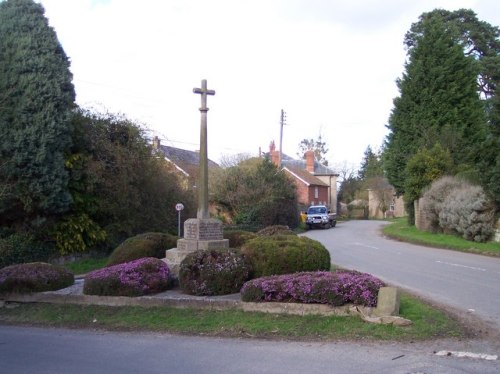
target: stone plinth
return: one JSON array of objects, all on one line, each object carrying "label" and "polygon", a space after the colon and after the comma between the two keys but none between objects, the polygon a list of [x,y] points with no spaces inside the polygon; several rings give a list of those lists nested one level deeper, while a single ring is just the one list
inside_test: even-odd
[{"label": "stone plinth", "polygon": [[189,219],[185,221],[184,226],[184,240],[223,240],[223,231],[222,222],[217,219],[209,219]]},{"label": "stone plinth", "polygon": [[395,316],[399,315],[400,301],[399,293],[397,288],[393,287],[381,287],[378,294],[377,305],[374,311],[374,315],[379,316]]},{"label": "stone plinth", "polygon": [[184,224],[184,238],[177,240],[177,248],[170,249],[166,251],[166,256],[164,260],[168,265],[171,271],[173,278],[178,278],[179,270],[179,266],[182,261],[188,254],[197,250],[206,250],[218,248],[229,248],[229,241],[223,238],[223,231],[222,222],[216,219],[187,219]]}]

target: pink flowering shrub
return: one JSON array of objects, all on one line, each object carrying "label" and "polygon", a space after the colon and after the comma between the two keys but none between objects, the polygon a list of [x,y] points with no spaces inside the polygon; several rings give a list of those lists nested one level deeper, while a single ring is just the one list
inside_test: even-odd
[{"label": "pink flowering shrub", "polygon": [[74,275],[64,268],[51,264],[38,262],[29,263],[13,265],[0,269],[0,293],[24,293],[50,291],[65,288],[74,284]]},{"label": "pink flowering shrub", "polygon": [[185,259],[181,262],[179,270],[179,284],[184,293],[189,294],[202,296],[231,294],[239,292],[245,281],[249,279],[250,271],[250,266],[244,256],[232,249],[224,249],[198,250],[187,255]]},{"label": "pink flowering shrub", "polygon": [[85,294],[107,296],[138,296],[165,291],[168,287],[169,281],[169,269],[166,263],[158,259],[149,257],[148,257],[108,267],[91,272],[85,278],[83,293]]},{"label": "pink flowering shrub", "polygon": [[367,306],[375,306],[377,302],[378,289],[385,285],[382,281],[368,274],[351,271],[338,271],[336,272],[306,272],[265,277],[254,279],[245,283],[241,290],[242,300],[248,302],[261,302],[265,301],[286,302],[330,304],[334,306],[339,306],[350,303]]}]

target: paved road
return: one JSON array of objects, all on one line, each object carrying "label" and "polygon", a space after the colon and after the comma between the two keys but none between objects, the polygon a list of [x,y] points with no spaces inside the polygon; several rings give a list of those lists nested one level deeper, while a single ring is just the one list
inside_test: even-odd
[{"label": "paved road", "polygon": [[500,329],[500,258],[496,258],[453,251],[430,248],[394,241],[383,237],[380,232],[385,223],[381,221],[350,221],[340,223],[333,229],[308,231],[306,235],[323,243],[331,254],[332,262],[342,267],[370,273],[392,284],[409,289],[437,301],[465,311],[469,311],[494,324]]},{"label": "paved road", "polygon": [[311,373],[447,373],[500,373],[500,361],[488,361],[481,359],[460,358],[434,355],[433,350],[442,349],[444,342],[400,345],[395,344],[327,343],[309,343],[224,339],[140,333],[120,333],[0,326],[0,373],[45,374],[69,373],[73,374],[88,373],[96,374],[169,373],[183,374],[194,373],[239,373],[271,373],[276,374]]}]

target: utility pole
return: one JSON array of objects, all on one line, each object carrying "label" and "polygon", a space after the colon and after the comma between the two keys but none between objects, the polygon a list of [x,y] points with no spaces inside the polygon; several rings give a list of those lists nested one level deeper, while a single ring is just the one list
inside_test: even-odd
[{"label": "utility pole", "polygon": [[281,109],[280,128],[280,138],[279,153],[279,157],[278,166],[281,170],[282,158],[282,146],[283,130],[283,126],[286,125],[286,111],[285,113],[283,109]]}]

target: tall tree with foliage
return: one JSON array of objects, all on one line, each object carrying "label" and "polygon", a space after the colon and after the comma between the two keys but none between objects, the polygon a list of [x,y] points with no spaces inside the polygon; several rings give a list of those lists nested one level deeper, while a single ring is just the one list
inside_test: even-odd
[{"label": "tall tree with foliage", "polygon": [[215,178],[211,178],[212,201],[230,213],[235,223],[255,226],[260,228],[271,225],[278,224],[287,225],[293,228],[298,225],[298,213],[296,191],[295,186],[285,172],[280,170],[268,159],[254,158],[246,160],[235,166],[222,170]]},{"label": "tall tree with foliage", "polygon": [[425,21],[434,18],[439,18],[443,19],[448,30],[455,35],[456,40],[463,49],[464,55],[473,57],[477,64],[478,69],[477,90],[484,102],[488,121],[486,129],[487,133],[486,140],[480,151],[476,153],[475,162],[478,169],[479,178],[484,186],[495,199],[500,207],[500,98],[497,92],[500,82],[500,28],[480,20],[472,10],[462,9],[452,11],[437,9],[421,15],[419,21],[413,24],[405,37],[405,45],[410,49],[418,44],[418,40],[422,37],[425,29],[424,25]]},{"label": "tall tree with foliage", "polygon": [[403,77],[397,81],[400,94],[395,100],[388,126],[390,132],[386,140],[384,155],[384,164],[388,179],[398,193],[404,193],[407,179],[411,177],[407,168],[408,160],[421,149],[430,148],[437,142],[450,153],[455,170],[467,170],[475,167],[475,158],[486,137],[486,123],[484,107],[477,92],[477,82],[478,66],[473,57],[464,55],[462,46],[458,43],[455,31],[448,25],[442,16],[421,19],[421,33],[416,35],[408,53],[409,57]]},{"label": "tall tree with foliage", "polygon": [[322,140],[322,136],[320,133],[316,140],[311,138],[312,139],[303,139],[299,144],[299,151],[297,155],[302,158],[305,159],[306,152],[311,150],[314,152],[315,160],[324,165],[328,167],[328,162],[325,156],[328,152],[328,148],[326,148],[326,142]]},{"label": "tall tree with foliage", "polygon": [[8,184],[8,193],[0,198],[0,226],[33,227],[42,224],[48,216],[67,211],[72,201],[68,188],[68,172],[64,169],[65,153],[71,145],[71,111],[74,105],[75,95],[69,61],[54,31],[49,25],[42,6],[31,0],[7,0],[0,3],[0,160],[2,164],[0,179]]},{"label": "tall tree with foliage", "polygon": [[365,150],[361,165],[361,166],[358,172],[358,176],[361,180],[365,180],[371,178],[378,177],[382,177],[384,174],[383,167],[383,163],[381,159],[380,154],[375,153],[369,145]]},{"label": "tall tree with foliage", "polygon": [[100,244],[107,249],[113,248],[126,238],[143,232],[154,231],[176,233],[177,225],[177,216],[174,208],[176,203],[181,202],[185,205],[184,215],[188,217],[195,214],[195,203],[193,194],[182,187],[182,182],[178,173],[170,163],[154,154],[143,130],[138,125],[123,117],[111,114],[101,114],[79,109],[74,115],[74,144],[65,164],[70,171],[71,178],[69,186],[74,202],[70,211],[58,222],[54,235],[60,252],[82,251]]}]

